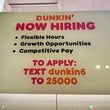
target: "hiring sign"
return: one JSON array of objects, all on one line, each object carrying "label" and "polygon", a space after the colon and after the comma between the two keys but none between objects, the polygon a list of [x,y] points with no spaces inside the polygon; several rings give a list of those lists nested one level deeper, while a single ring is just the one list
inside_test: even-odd
[{"label": "hiring sign", "polygon": [[97,12],[99,11],[94,12],[90,11],[91,12],[65,12],[29,13],[0,13],[0,49],[1,53],[0,58],[1,63],[0,64],[0,93],[19,93],[52,94],[110,94],[109,84],[110,85],[109,79],[110,75],[110,61],[109,59],[110,53],[108,49],[110,45],[110,36],[109,38],[110,33],[109,28],[110,24],[109,22],[110,16],[109,11],[105,12]]}]

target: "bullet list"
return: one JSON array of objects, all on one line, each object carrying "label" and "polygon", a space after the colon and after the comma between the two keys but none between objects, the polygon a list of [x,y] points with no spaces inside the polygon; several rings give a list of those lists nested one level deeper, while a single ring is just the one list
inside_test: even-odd
[{"label": "bullet list", "polygon": [[[18,36],[15,36],[15,39],[18,39]],[[18,43],[14,43],[14,46],[18,45],[16,44]],[[15,51],[17,50],[13,50],[13,53],[17,52]]]},{"label": "bullet list", "polygon": [[18,39],[18,36],[16,36],[15,39]]},{"label": "bullet list", "polygon": [[13,54],[14,53],[17,51],[13,50]]},{"label": "bullet list", "polygon": [[14,43],[15,47],[17,44],[18,43]]}]

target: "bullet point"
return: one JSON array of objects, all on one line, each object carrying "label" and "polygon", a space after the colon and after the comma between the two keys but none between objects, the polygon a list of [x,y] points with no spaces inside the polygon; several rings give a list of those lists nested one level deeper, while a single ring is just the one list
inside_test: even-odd
[{"label": "bullet point", "polygon": [[17,44],[18,43],[14,43],[15,47]]},{"label": "bullet point", "polygon": [[18,36],[16,36],[15,39],[18,39]]},{"label": "bullet point", "polygon": [[13,50],[13,54],[14,53],[17,51]]}]

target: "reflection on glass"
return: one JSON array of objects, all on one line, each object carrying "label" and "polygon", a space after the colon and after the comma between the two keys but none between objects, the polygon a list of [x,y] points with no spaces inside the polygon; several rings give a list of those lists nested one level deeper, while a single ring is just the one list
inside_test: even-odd
[{"label": "reflection on glass", "polygon": [[5,106],[3,104],[1,107],[1,110],[4,110],[5,108]]},{"label": "reflection on glass", "polygon": [[96,69],[100,69],[102,67],[100,65],[96,65]]},{"label": "reflection on glass", "polygon": [[96,110],[96,108],[92,105],[90,105],[89,108],[89,110]]},{"label": "reflection on glass", "polygon": [[106,65],[105,68],[108,69],[110,68],[110,66],[108,65]]}]

